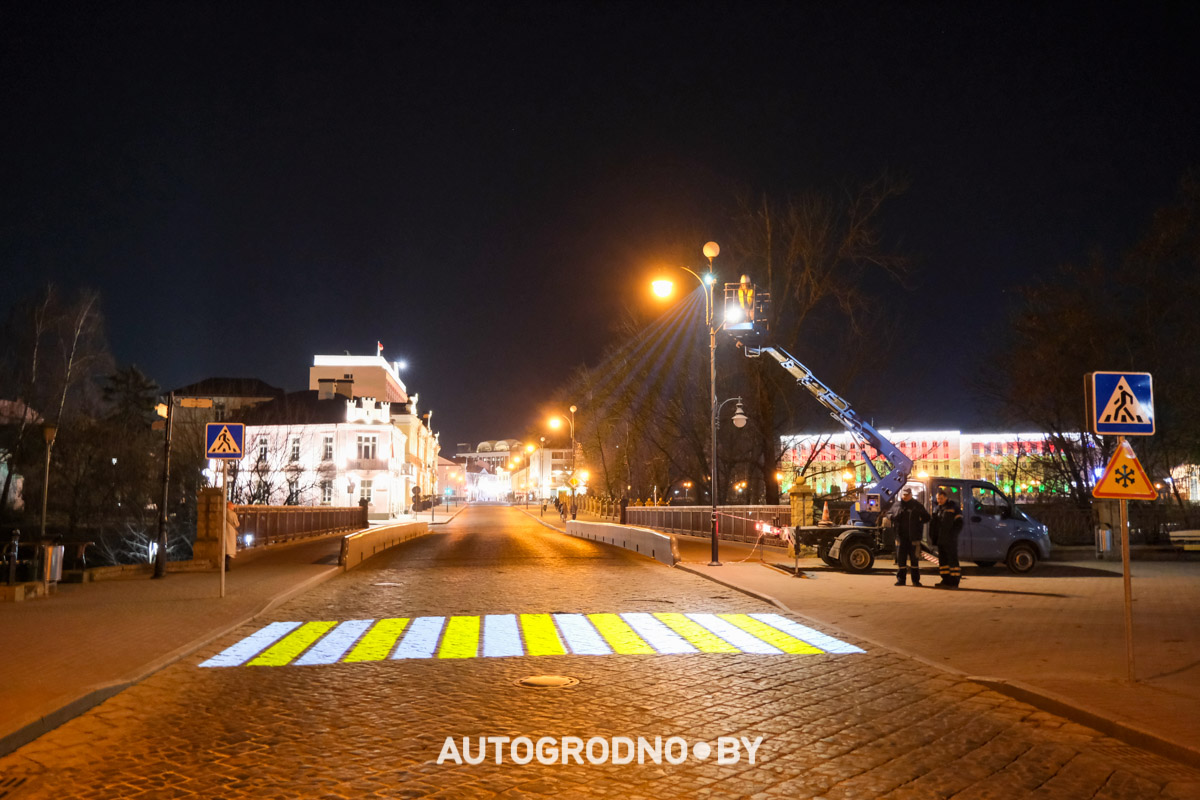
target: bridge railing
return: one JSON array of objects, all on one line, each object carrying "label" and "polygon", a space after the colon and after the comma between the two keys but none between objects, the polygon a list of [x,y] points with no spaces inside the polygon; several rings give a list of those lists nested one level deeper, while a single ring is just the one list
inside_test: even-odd
[{"label": "bridge railing", "polygon": [[[708,506],[662,506],[632,507],[626,509],[626,524],[679,534],[706,537],[711,535],[711,518],[712,508]],[[758,523],[765,522],[775,526],[790,526],[791,505],[757,505],[729,506],[718,506],[718,532],[720,538],[729,541],[756,542],[760,534],[756,527]],[[766,536],[763,541],[769,544],[787,545],[775,537]]]},{"label": "bridge railing", "polygon": [[330,533],[359,530],[367,527],[366,513],[362,507],[322,507],[242,505],[234,507],[240,523],[239,549],[257,547]]}]

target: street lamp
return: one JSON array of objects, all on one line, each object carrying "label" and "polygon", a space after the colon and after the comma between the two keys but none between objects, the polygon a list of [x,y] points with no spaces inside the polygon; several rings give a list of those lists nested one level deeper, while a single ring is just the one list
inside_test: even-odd
[{"label": "street lamp", "polygon": [[[577,410],[575,404],[569,407],[570,416],[569,420],[571,447],[571,457],[569,474],[570,476],[569,484],[571,487],[571,506],[573,510],[575,506],[575,494],[576,490],[575,471],[575,466],[576,449],[574,429],[574,415]],[[548,421],[551,428],[557,428],[562,424],[563,418],[555,416]]]},{"label": "street lamp", "polygon": [[46,537],[46,522],[48,502],[48,491],[50,472],[50,462],[52,447],[56,437],[57,428],[55,424],[47,422],[42,427],[46,449],[45,470],[44,474],[43,497],[40,526],[40,535],[43,541]]},{"label": "street lamp", "polygon": [[536,448],[533,444],[527,444],[525,447],[525,508],[528,509],[529,486],[532,474],[530,457]]},{"label": "street lamp", "polygon": [[[716,392],[716,337],[719,326],[714,325],[714,288],[713,259],[720,254],[719,244],[709,241],[703,247],[702,252],[709,262],[709,272],[704,278],[686,266],[679,267],[693,276],[705,291],[705,321],[709,332],[710,422],[711,444],[711,473],[710,477],[711,507],[711,566],[719,566],[717,511],[717,434],[719,409]],[[671,293],[672,284],[669,279],[658,279],[652,283],[653,292],[660,297],[666,297]],[[733,420],[736,427],[744,426],[746,419],[739,402],[738,411]]]}]

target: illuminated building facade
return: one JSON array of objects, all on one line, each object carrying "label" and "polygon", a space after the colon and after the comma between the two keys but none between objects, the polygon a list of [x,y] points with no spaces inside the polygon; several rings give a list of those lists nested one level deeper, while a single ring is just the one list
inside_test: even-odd
[{"label": "illuminated building facade", "polygon": [[[1006,493],[1015,495],[1019,502],[1030,502],[1056,490],[1046,485],[1044,461],[1054,455],[1054,446],[1046,441],[1047,435],[1038,433],[965,433],[955,430],[899,431],[880,430],[882,434],[913,460],[913,476],[955,477],[990,481]],[[859,448],[848,432],[823,434],[801,434],[782,437],[784,489],[789,487],[801,474],[818,495],[841,493],[872,479]],[[868,455],[875,457],[873,449],[867,447]]]}]

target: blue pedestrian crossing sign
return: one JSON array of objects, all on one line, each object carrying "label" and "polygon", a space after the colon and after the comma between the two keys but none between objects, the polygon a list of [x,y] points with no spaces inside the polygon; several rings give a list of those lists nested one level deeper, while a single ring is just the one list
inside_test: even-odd
[{"label": "blue pedestrian crossing sign", "polygon": [[207,423],[206,428],[206,458],[215,459],[241,459],[244,451],[244,425],[235,423]]},{"label": "blue pedestrian crossing sign", "polygon": [[1154,435],[1155,423],[1151,374],[1132,372],[1096,372],[1090,374],[1089,409],[1093,433],[1104,435],[1121,435],[1125,436]]}]

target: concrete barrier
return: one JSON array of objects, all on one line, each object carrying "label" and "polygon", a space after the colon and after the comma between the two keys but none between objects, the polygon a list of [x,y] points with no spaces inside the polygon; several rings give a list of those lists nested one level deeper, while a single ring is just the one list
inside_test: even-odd
[{"label": "concrete barrier", "polygon": [[427,522],[413,522],[367,529],[343,536],[339,565],[345,570],[352,569],[374,555],[402,543],[429,534]]},{"label": "concrete barrier", "polygon": [[609,523],[596,523],[573,520],[567,522],[566,534],[612,545],[636,552],[655,559],[669,566],[674,566],[680,559],[677,547],[672,537],[648,529]]}]

